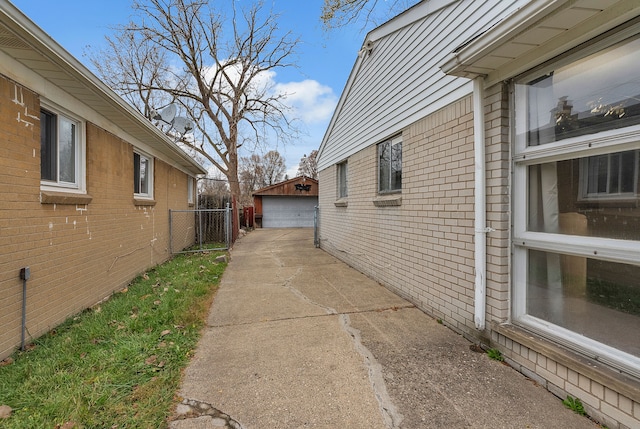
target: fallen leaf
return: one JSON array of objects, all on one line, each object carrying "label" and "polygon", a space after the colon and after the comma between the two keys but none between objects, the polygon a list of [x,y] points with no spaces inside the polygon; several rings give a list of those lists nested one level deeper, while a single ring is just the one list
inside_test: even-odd
[{"label": "fallen leaf", "polygon": [[150,365],[154,364],[156,362],[157,358],[157,356],[155,355],[153,355],[151,356],[145,360],[145,364]]},{"label": "fallen leaf", "polygon": [[6,405],[0,405],[0,418],[8,418],[10,417],[13,410],[12,409],[12,408]]},{"label": "fallen leaf", "polygon": [[169,330],[164,330],[161,332],[161,336],[165,336],[171,333],[171,331]]}]

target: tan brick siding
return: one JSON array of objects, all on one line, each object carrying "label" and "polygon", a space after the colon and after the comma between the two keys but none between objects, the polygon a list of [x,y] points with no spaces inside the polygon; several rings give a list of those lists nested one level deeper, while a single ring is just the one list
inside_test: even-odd
[{"label": "tan brick siding", "polygon": [[[337,170],[335,165],[320,172],[320,204],[319,233],[321,247],[414,303],[423,310],[469,338],[499,348],[512,366],[563,399],[568,395],[581,399],[590,416],[612,428],[622,429],[640,427],[640,389],[636,380],[606,368],[595,371],[582,357],[528,334],[529,347],[496,331],[499,324],[510,321],[510,250],[509,234],[511,214],[510,189],[510,121],[508,84],[499,84],[485,90],[486,185],[487,226],[493,229],[487,235],[487,294],[486,309],[487,329],[481,333],[474,327],[474,166],[472,97],[468,96],[409,126],[403,132],[403,182],[400,206],[376,207],[377,187],[376,146],[371,146],[348,157],[348,197],[337,204]],[[549,350],[557,350],[550,354],[568,354],[561,362],[543,353]]]},{"label": "tan brick siding", "polygon": [[86,145],[87,193],[93,198],[89,204],[40,204],[40,135],[38,95],[10,80],[0,77],[0,191],[0,291],[0,359],[6,356],[20,343],[22,295],[22,282],[19,278],[20,268],[30,266],[31,277],[27,284],[27,320],[28,338],[39,336],[74,314],[127,285],[132,278],[169,257],[169,208],[187,210],[187,175],[159,160],[154,161],[154,205],[135,206],[133,196],[133,146],[91,123],[86,123]]},{"label": "tan brick siding", "polygon": [[403,131],[403,164],[401,206],[377,207],[372,203],[377,196],[377,176],[376,147],[372,146],[348,157],[348,207],[335,207],[336,193],[336,166],[320,171],[320,237],[322,247],[414,302],[429,314],[442,319],[457,329],[465,332],[473,329],[474,235],[474,181],[472,100],[469,96],[413,124]]}]

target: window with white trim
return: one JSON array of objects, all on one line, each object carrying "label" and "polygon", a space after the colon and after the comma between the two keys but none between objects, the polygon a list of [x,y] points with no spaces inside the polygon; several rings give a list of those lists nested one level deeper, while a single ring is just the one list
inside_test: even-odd
[{"label": "window with white trim", "polygon": [[401,191],[402,185],[402,137],[398,136],[378,144],[378,189],[379,193],[388,193]]},{"label": "window with white trim", "polygon": [[348,195],[348,165],[347,161],[345,161],[337,164],[337,196],[340,200],[340,198],[346,198]]},{"label": "window with white trim", "polygon": [[84,192],[85,173],[83,125],[81,121],[68,115],[47,107],[40,110],[41,148],[41,183],[44,188],[63,188],[61,190],[74,192]]},{"label": "window with white trim", "polygon": [[149,199],[153,199],[153,159],[152,157],[141,152],[134,151],[134,196],[138,198]]},{"label": "window with white trim", "polygon": [[638,162],[640,147],[640,79],[631,71],[640,68],[640,37],[624,40],[601,40],[580,52],[574,52],[515,81],[515,143],[513,161],[514,254],[513,265],[513,317],[514,321],[590,356],[640,375],[640,342],[631,333],[640,330],[640,201],[638,197]]},{"label": "window with white trim", "polygon": [[635,200],[637,196],[638,168],[638,149],[615,153],[610,153],[583,158],[580,165],[581,181],[581,196],[583,200],[620,200],[624,199]]},{"label": "window with white trim", "polygon": [[189,204],[191,205],[195,203],[194,202],[195,188],[194,184],[195,182],[195,178],[188,176],[187,181],[188,205]]}]

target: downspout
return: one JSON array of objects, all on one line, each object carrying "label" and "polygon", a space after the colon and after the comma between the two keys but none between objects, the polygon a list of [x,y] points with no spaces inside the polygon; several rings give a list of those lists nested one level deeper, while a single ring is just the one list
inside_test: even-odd
[{"label": "downspout", "polygon": [[484,76],[477,76],[473,82],[474,141],[475,187],[475,225],[475,265],[474,318],[476,329],[485,330],[486,298],[486,233],[492,230],[486,226],[486,180],[485,141],[485,129],[484,122],[485,118],[484,99]]}]

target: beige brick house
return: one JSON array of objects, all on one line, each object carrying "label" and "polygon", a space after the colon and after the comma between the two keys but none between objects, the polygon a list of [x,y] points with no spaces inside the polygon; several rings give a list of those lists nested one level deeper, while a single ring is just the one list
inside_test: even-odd
[{"label": "beige brick house", "polygon": [[425,0],[367,35],[319,151],[319,238],[321,247],[400,294],[468,339],[499,349],[512,366],[563,399],[568,395],[581,400],[590,416],[611,428],[639,428],[640,424],[640,82],[640,3],[628,0],[512,0]]},{"label": "beige brick house", "polygon": [[[194,199],[195,177],[207,172],[101,82],[81,64],[6,0],[0,0],[0,341],[0,359],[9,355],[22,341],[23,331],[27,341],[44,333],[70,316],[92,305],[124,286],[137,275],[169,258],[169,209],[187,209]],[[23,288],[26,284],[26,324],[22,330]],[[30,275],[25,283],[21,278],[21,270],[28,267]]]}]

